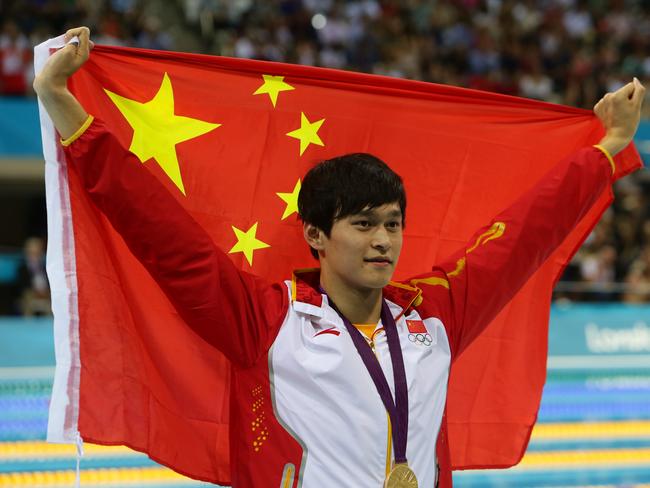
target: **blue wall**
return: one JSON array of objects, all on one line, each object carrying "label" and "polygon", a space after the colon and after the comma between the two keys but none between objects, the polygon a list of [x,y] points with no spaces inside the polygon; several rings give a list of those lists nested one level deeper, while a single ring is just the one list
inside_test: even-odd
[{"label": "blue wall", "polygon": [[52,318],[38,318],[28,319],[8,317],[1,317],[0,322],[0,368],[7,367],[19,367],[50,366],[55,364],[52,322]]},{"label": "blue wall", "polygon": [[551,312],[549,342],[549,355],[558,358],[573,356],[592,357],[595,365],[600,361],[608,362],[608,358],[625,356],[641,360],[645,358],[650,366],[650,305],[622,304],[588,304],[553,305]]},{"label": "blue wall", "polygon": [[42,157],[40,126],[37,103],[35,99],[12,98],[0,97],[0,157]]}]

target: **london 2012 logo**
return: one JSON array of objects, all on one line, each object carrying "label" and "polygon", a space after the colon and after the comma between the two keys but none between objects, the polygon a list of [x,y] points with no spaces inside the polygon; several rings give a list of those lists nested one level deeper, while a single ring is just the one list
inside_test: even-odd
[{"label": "london 2012 logo", "polygon": [[430,346],[433,342],[432,336],[428,332],[422,320],[406,320],[407,326],[409,333],[408,337],[410,341],[418,345],[426,346]]}]

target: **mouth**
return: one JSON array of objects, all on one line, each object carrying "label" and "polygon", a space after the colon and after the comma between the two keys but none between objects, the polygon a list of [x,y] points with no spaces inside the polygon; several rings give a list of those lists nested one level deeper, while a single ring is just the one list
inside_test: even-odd
[{"label": "mouth", "polygon": [[369,263],[386,266],[392,264],[392,260],[390,258],[384,257],[375,257],[373,258],[365,258],[364,261]]}]

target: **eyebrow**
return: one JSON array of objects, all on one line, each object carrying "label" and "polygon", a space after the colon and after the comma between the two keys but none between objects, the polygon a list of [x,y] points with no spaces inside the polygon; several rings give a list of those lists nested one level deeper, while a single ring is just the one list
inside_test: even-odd
[{"label": "eyebrow", "polygon": [[[371,209],[366,209],[362,210],[356,214],[354,215],[365,216],[375,216],[377,213],[376,208],[369,208]],[[393,210],[388,213],[388,217],[402,217],[402,213],[401,210],[397,209]]]}]

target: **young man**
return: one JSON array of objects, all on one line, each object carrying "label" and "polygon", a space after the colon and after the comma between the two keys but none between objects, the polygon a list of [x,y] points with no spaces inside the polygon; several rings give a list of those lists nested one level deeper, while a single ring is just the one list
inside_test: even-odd
[{"label": "young man", "polygon": [[66,37],[78,36],[79,41],[53,54],[33,86],[63,139],[66,155],[90,196],[170,299],[186,323],[204,339],[223,352],[232,363],[230,439],[231,478],[233,487],[306,487],[452,486],[445,416],[446,390],[450,364],[474,339],[562,241],[611,181],[613,156],[629,144],[638,124],[644,89],[637,80],[600,100],[595,109],[607,132],[599,146],[582,149],[559,164],[529,192],[475,234],[466,247],[427,273],[401,284],[390,282],[401,251],[406,202],[401,180],[386,164],[367,154],[346,155],[319,164],[305,176],[298,203],[306,240],[320,264],[320,271],[297,273],[285,284],[271,284],[235,268],[204,231],[148,171],[120,145],[109,129],[86,112],[65,86],[68,78],[87,60],[90,44],[87,28],[70,29]]}]

